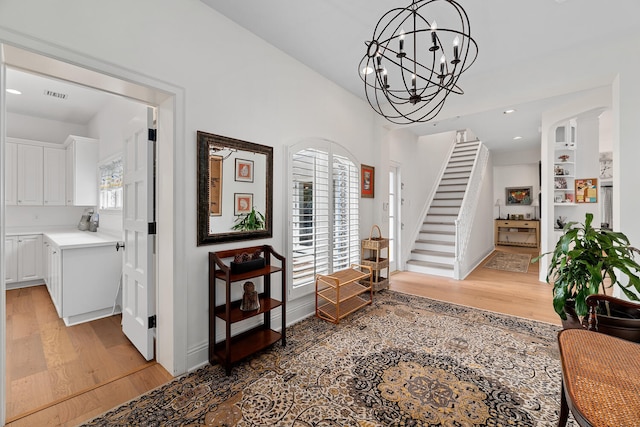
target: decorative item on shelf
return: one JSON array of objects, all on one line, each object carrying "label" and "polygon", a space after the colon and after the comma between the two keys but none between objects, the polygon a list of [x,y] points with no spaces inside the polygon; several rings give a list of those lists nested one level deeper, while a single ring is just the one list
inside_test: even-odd
[{"label": "decorative item on shelf", "polygon": [[567,162],[569,160],[570,156],[566,154],[562,155],[561,155],[557,158],[563,162]]},{"label": "decorative item on shelf", "polygon": [[562,166],[556,165],[554,168],[554,175],[557,176],[567,175],[566,170],[561,167]]},{"label": "decorative item on shelf", "polygon": [[497,199],[494,205],[498,207],[498,218],[496,219],[501,219],[501,215],[500,211],[501,201],[500,199]]},{"label": "decorative item on shelf", "polygon": [[261,257],[261,251],[257,250],[252,254],[245,252],[238,254],[234,257],[234,261],[230,261],[230,268],[233,273],[243,273],[265,267],[265,259]]},{"label": "decorative item on shelf", "polygon": [[258,293],[255,289],[254,283],[250,281],[246,281],[243,286],[243,296],[240,307],[240,310],[245,311],[250,311],[259,310],[260,306],[259,300]]},{"label": "decorative item on shelf", "polygon": [[557,177],[554,181],[554,188],[557,189],[567,189],[567,181],[565,178],[561,177]]},{"label": "decorative item on shelf", "polygon": [[[430,121],[439,113],[449,93],[464,94],[463,90],[457,85],[458,79],[476,60],[479,48],[471,36],[469,19],[466,12],[456,0],[413,0],[409,6],[392,9],[383,15],[376,25],[371,41],[366,41],[367,50],[359,65],[360,76],[364,83],[366,96],[372,108],[379,114],[391,122],[401,124]],[[435,9],[439,12],[440,26],[434,18]],[[448,17],[447,27],[442,25]]]},{"label": "decorative item on shelf", "polygon": [[562,216],[560,216],[556,219],[556,223],[554,227],[556,229],[562,229],[565,227],[566,223],[566,217]]}]

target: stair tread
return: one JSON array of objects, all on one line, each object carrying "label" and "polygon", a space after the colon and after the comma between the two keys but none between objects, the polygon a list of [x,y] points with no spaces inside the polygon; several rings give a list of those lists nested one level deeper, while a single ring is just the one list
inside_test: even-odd
[{"label": "stair tread", "polygon": [[413,260],[408,260],[407,263],[421,266],[438,268],[442,269],[453,270],[453,265],[434,262],[427,261]]},{"label": "stair tread", "polygon": [[415,241],[417,242],[415,243],[424,244],[431,244],[447,246],[455,246],[455,242],[444,241],[434,240],[423,240],[419,239]]},{"label": "stair tread", "polygon": [[435,230],[433,231],[422,231],[421,233],[431,234],[446,235],[452,236],[456,234],[455,233],[450,231]]},{"label": "stair tread", "polygon": [[454,255],[453,253],[449,252],[440,251],[432,250],[415,249],[411,251],[411,253],[415,253],[423,255],[431,255],[449,257],[453,257]]}]

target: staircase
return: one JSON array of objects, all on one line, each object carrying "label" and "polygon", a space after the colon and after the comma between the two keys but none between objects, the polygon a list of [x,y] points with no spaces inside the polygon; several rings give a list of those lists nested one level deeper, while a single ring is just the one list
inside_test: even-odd
[{"label": "staircase", "polygon": [[426,274],[430,274],[448,277],[454,277],[456,230],[455,222],[458,217],[470,176],[478,151],[479,141],[457,143],[454,148],[421,228],[407,264],[407,270]]}]

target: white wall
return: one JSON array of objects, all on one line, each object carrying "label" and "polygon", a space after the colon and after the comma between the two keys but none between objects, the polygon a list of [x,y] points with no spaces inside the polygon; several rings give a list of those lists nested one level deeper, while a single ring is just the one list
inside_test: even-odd
[{"label": "white wall", "polygon": [[[128,124],[135,119],[146,121],[147,113],[147,106],[139,102],[121,97],[115,96],[92,118],[88,125],[88,133],[81,135],[97,139],[99,143],[98,164],[116,156],[121,156],[123,152],[124,138]],[[122,211],[100,210],[100,230],[116,234],[121,234],[123,227]]]},{"label": "white wall", "polygon": [[[401,262],[405,263],[408,258],[417,234],[417,230],[421,225],[426,214],[426,205],[433,197],[448,155],[455,141],[455,131],[417,138],[410,132],[403,130],[396,130],[388,134],[389,154],[389,159],[399,164],[401,179],[403,186],[400,196],[403,202],[401,206],[401,221],[404,225],[401,238],[403,243],[401,251]],[[398,268],[404,267],[401,263]]]},{"label": "white wall", "polygon": [[[535,163],[525,163],[509,165],[493,166],[493,210],[495,217],[500,213],[501,218],[505,218],[509,215],[514,214],[516,215],[521,214],[527,218],[528,213],[533,220],[535,208],[531,205],[506,205],[506,188],[511,187],[532,187],[532,195],[535,200],[540,189],[539,180],[539,166],[537,162]],[[500,200],[500,205],[499,209],[495,205],[496,200]]]},{"label": "white wall", "polygon": [[87,132],[87,127],[73,123],[57,121],[15,113],[11,113],[7,112],[7,136],[45,142],[63,144],[69,135],[85,135]]},{"label": "white wall", "polygon": [[[284,204],[285,187],[284,147],[307,137],[320,137],[332,140],[348,148],[360,162],[376,166],[381,159],[379,138],[374,127],[374,114],[365,102],[340,88],[215,12],[199,1],[145,0],[134,2],[118,0],[107,3],[68,0],[61,14],[61,5],[38,1],[9,1],[0,3],[0,27],[26,34],[84,55],[184,88],[185,94],[185,133],[176,135],[176,145],[185,152],[185,163],[176,165],[176,191],[185,195],[186,217],[175,217],[176,222],[184,223],[190,232],[176,237],[176,247],[185,247],[184,265],[176,264],[177,275],[184,279],[174,285],[187,295],[187,342],[188,366],[192,367],[207,360],[208,266],[208,251],[270,242],[278,251],[285,252],[284,229],[287,216]],[[196,247],[196,130],[220,134],[274,147],[274,238],[266,240],[202,247]],[[362,202],[362,229],[370,229],[380,196],[374,200]],[[124,27],[127,31],[113,31]]]}]

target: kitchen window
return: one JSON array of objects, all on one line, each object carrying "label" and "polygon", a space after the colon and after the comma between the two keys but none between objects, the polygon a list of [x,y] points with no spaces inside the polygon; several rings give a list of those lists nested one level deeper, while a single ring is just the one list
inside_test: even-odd
[{"label": "kitchen window", "polygon": [[123,196],[123,160],[121,156],[104,162],[99,167],[99,210],[122,210]]}]

